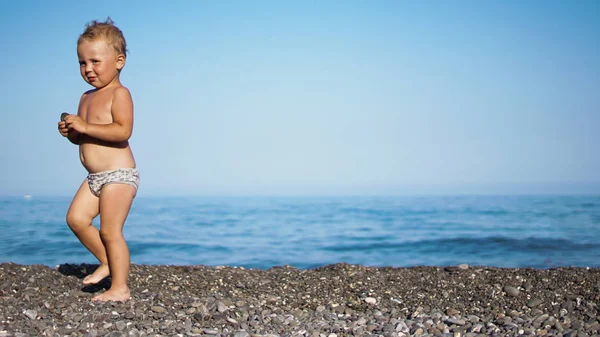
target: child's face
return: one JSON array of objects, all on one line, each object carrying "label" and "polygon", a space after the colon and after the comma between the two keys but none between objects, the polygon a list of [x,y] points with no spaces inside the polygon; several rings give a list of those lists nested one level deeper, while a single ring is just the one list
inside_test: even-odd
[{"label": "child's face", "polygon": [[111,83],[119,74],[119,70],[122,69],[125,63],[125,55],[119,54],[102,39],[98,40],[84,40],[78,45],[77,50],[79,61],[81,75],[85,81],[96,88],[101,88]]}]

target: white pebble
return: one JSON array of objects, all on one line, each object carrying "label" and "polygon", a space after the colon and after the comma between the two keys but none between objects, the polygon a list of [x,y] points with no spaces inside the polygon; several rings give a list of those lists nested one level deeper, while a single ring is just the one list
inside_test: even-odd
[{"label": "white pebble", "polygon": [[365,302],[369,304],[376,304],[377,300],[375,298],[371,297],[367,297],[366,299],[365,297]]},{"label": "white pebble", "polygon": [[23,312],[28,318],[32,320],[36,319],[38,314],[36,310],[24,310]]}]

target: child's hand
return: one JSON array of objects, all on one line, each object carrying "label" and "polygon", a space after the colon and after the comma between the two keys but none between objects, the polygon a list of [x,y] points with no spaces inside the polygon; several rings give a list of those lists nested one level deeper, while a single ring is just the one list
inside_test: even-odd
[{"label": "child's hand", "polygon": [[80,133],[85,133],[87,129],[88,125],[86,121],[81,118],[80,116],[71,114],[65,118],[66,127],[67,127],[69,131],[74,130]]},{"label": "child's hand", "polygon": [[68,129],[65,122],[61,121],[59,122],[58,123],[58,130],[60,134],[64,137],[67,137],[68,135]]}]

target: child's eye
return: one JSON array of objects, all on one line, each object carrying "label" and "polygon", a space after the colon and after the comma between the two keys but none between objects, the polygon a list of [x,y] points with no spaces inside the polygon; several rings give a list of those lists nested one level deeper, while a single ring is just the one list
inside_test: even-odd
[{"label": "child's eye", "polygon": [[96,60],[95,60],[94,61],[93,59],[92,64],[96,64],[100,62]]}]

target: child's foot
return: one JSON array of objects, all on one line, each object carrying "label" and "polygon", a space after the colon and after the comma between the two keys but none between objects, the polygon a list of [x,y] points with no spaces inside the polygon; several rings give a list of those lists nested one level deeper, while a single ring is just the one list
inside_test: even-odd
[{"label": "child's foot", "polygon": [[122,302],[126,301],[130,299],[130,292],[129,288],[125,288],[124,290],[114,289],[111,288],[105,292],[96,296],[92,298],[92,301],[97,301],[104,302],[111,301]]},{"label": "child's foot", "polygon": [[110,275],[110,273],[108,265],[100,265],[93,273],[85,277],[82,283],[86,285],[95,284],[99,283],[101,281],[105,278]]}]

